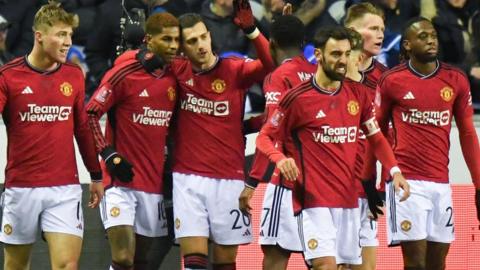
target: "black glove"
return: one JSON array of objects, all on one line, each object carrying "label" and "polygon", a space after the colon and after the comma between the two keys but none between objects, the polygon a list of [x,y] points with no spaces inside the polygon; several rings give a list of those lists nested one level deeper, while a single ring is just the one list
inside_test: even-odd
[{"label": "black glove", "polygon": [[132,169],[133,167],[127,160],[117,153],[113,147],[107,146],[100,154],[105,162],[108,171],[112,179],[116,178],[122,182],[131,182],[133,178],[134,174]]},{"label": "black glove", "polygon": [[383,201],[380,196],[380,195],[376,189],[374,180],[362,180],[362,185],[366,194],[367,194],[367,197],[369,208],[374,220],[377,220],[378,216],[378,214],[382,215],[384,214],[382,210],[381,209],[384,205]]},{"label": "black glove", "polygon": [[475,198],[477,214],[477,218],[480,223],[480,189],[477,189],[476,191]]}]

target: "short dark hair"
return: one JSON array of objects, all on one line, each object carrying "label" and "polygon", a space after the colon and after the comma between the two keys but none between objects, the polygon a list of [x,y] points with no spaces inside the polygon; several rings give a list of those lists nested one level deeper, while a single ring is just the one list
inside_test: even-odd
[{"label": "short dark hair", "polygon": [[195,25],[200,22],[204,23],[202,16],[196,13],[185,13],[178,18],[181,30],[185,28],[189,28],[194,26]]},{"label": "short dark hair", "polygon": [[270,28],[270,35],[273,40],[282,48],[302,48],[304,43],[305,35],[305,27],[301,20],[296,17],[292,15],[284,15],[280,16],[273,21]]},{"label": "short dark hair", "polygon": [[314,37],[313,43],[315,48],[324,49],[327,42],[330,38],[337,40],[345,40],[345,39],[350,41],[350,37],[349,30],[346,28],[342,26],[326,26],[317,31]]},{"label": "short dark hair", "polygon": [[165,12],[160,12],[152,15],[147,18],[145,25],[145,30],[146,34],[155,35],[163,32],[163,28],[170,27],[177,27],[179,26],[179,22],[177,18],[173,15],[171,13]]}]

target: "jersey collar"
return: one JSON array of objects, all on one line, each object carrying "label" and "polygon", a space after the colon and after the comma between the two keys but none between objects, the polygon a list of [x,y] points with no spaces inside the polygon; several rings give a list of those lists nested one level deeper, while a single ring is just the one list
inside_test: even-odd
[{"label": "jersey collar", "polygon": [[319,86],[317,82],[316,83],[315,75],[314,77],[313,75],[311,80],[313,88],[317,90],[319,93],[331,96],[337,95],[340,91],[342,87],[343,83],[343,81],[336,90],[332,92],[325,89]]},{"label": "jersey collar", "polygon": [[413,66],[411,64],[411,60],[409,60],[407,64],[408,69],[415,75],[419,77],[421,79],[427,79],[435,75],[438,71],[440,67],[440,63],[437,59],[436,62],[436,67],[430,74],[426,74],[426,75],[419,72],[415,70]]},{"label": "jersey collar", "polygon": [[28,55],[25,55],[24,57],[24,61],[27,67],[28,67],[32,70],[36,72],[41,74],[46,75],[53,73],[59,70],[62,65],[61,63],[57,63],[57,65],[54,69],[50,70],[42,70],[37,68],[30,64],[27,58]]}]

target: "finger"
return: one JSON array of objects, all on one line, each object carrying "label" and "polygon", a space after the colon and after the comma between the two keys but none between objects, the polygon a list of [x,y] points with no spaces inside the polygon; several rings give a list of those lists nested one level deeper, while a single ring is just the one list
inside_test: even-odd
[{"label": "finger", "polygon": [[401,202],[406,200],[410,195],[410,188],[408,184],[407,184],[403,186],[404,193],[401,199],[400,200]]}]

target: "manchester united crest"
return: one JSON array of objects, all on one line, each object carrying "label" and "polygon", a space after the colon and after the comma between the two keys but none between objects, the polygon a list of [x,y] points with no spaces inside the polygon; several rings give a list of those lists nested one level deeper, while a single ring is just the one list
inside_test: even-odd
[{"label": "manchester united crest", "polygon": [[176,217],[175,222],[175,228],[178,230],[180,227],[181,223],[178,217],[177,219]]},{"label": "manchester united crest", "polygon": [[452,88],[448,87],[445,87],[441,89],[440,94],[443,100],[447,102],[451,101],[453,97],[454,93]]},{"label": "manchester united crest", "polygon": [[411,229],[412,224],[411,223],[409,220],[405,220],[401,222],[401,229],[406,232],[410,231]]},{"label": "manchester united crest", "polygon": [[120,214],[120,209],[117,207],[112,207],[110,210],[110,215],[113,217],[118,217]]},{"label": "manchester united crest", "polygon": [[174,101],[176,97],[175,89],[173,87],[169,87],[167,90],[167,94],[168,98],[170,101]]},{"label": "manchester united crest", "polygon": [[3,232],[7,235],[10,235],[13,231],[12,226],[9,224],[5,224],[3,228]]},{"label": "manchester united crest", "polygon": [[318,246],[318,241],[315,239],[310,239],[308,242],[308,248],[312,250],[316,249]]},{"label": "manchester united crest", "polygon": [[359,103],[356,101],[354,100],[350,100],[352,101],[349,101],[347,105],[347,109],[350,114],[354,116],[358,114],[359,110]]},{"label": "manchester united crest", "polygon": [[67,97],[72,95],[73,89],[72,85],[70,83],[66,82],[65,82],[60,85],[60,90],[64,96],[68,96]]},{"label": "manchester united crest", "polygon": [[224,92],[226,87],[226,85],[225,81],[220,79],[217,79],[213,81],[211,85],[212,87],[212,89],[215,93],[220,94]]}]

